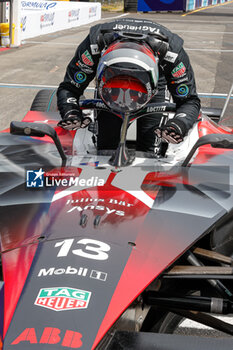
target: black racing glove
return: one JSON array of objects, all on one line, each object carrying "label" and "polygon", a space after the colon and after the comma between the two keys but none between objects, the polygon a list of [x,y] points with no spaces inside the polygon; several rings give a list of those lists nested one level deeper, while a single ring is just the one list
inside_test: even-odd
[{"label": "black racing glove", "polygon": [[86,128],[90,123],[92,121],[91,118],[87,117],[83,117],[82,112],[79,110],[70,110],[64,115],[62,119],[57,125],[67,130],[76,130],[80,128]]},{"label": "black racing glove", "polygon": [[172,119],[167,122],[164,126],[156,128],[154,132],[158,135],[157,136],[168,142],[175,144],[182,142],[186,133],[186,126],[182,120],[178,119]]}]

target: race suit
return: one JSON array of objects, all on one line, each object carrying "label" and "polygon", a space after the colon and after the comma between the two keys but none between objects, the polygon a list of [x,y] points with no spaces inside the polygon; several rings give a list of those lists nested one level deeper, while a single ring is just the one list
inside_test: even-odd
[{"label": "race suit", "polygon": [[[143,34],[156,33],[164,35],[168,40],[169,48],[164,58],[159,64],[159,71],[158,94],[154,96],[151,102],[163,102],[165,97],[165,87],[167,86],[177,107],[176,113],[174,117],[178,124],[181,119],[185,135],[196,121],[198,117],[200,108],[200,102],[196,90],[194,74],[188,56],[183,48],[183,39],[176,35],[160,24],[147,20],[141,20],[126,18],[102,24],[98,24],[90,28],[89,34],[85,39],[78,47],[75,54],[67,68],[64,80],[59,86],[57,93],[58,101],[58,108],[62,118],[70,111],[79,109],[78,100],[88,85],[95,77],[98,64],[101,54],[97,43],[97,39],[101,30],[105,30],[131,32]],[[97,143],[98,149],[114,149],[118,146],[121,125],[122,123],[121,119],[108,112],[100,112],[98,115],[98,134]],[[157,116],[150,115],[138,119],[137,124],[137,149],[141,151],[153,151],[154,147],[155,137],[154,129],[158,126],[159,121]]]}]

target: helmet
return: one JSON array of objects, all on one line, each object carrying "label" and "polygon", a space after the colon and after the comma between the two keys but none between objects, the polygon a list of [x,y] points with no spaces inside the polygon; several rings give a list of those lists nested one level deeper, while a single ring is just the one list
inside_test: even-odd
[{"label": "helmet", "polygon": [[133,41],[118,41],[112,43],[102,55],[97,68],[97,79],[98,93],[106,105],[116,112],[130,112],[137,111],[149,102],[152,97],[156,94],[158,81],[158,59],[154,54],[150,47],[145,43]]}]

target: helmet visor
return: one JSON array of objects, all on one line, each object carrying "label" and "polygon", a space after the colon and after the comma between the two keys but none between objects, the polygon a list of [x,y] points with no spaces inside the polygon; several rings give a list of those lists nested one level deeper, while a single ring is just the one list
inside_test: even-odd
[{"label": "helmet visor", "polygon": [[109,80],[103,84],[99,92],[101,97],[106,104],[112,109],[118,112],[132,112],[137,110],[143,107],[148,101],[148,95],[147,90],[143,84],[137,79],[133,77],[129,76],[117,76],[119,77],[114,77]]}]

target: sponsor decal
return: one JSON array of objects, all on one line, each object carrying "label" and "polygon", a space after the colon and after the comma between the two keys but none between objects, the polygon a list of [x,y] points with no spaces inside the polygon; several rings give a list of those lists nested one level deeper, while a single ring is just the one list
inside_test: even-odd
[{"label": "sponsor decal", "polygon": [[173,77],[178,78],[184,76],[186,71],[186,67],[184,65],[182,61],[181,63],[174,68],[171,73]]},{"label": "sponsor decal", "polygon": [[177,117],[180,118],[184,118],[188,115],[185,113],[180,113],[175,116],[176,119]]},{"label": "sponsor decal", "polygon": [[96,16],[97,12],[97,6],[92,6],[94,7],[90,7],[89,10],[89,18],[94,17]]},{"label": "sponsor decal", "polygon": [[120,201],[116,199],[112,199],[112,198],[105,200],[106,199],[96,198],[79,198],[81,199],[71,200],[67,200],[66,205],[72,204],[83,203],[90,203],[103,202],[107,201],[107,203],[108,203],[125,207],[130,207],[134,206],[134,204],[128,203],[124,201]]},{"label": "sponsor decal", "polygon": [[140,26],[132,25],[128,25],[116,24],[113,30],[126,30],[139,31],[137,30],[147,31],[151,33],[160,33],[160,29],[158,28],[148,26],[144,25],[138,25]]},{"label": "sponsor decal", "polygon": [[174,63],[178,56],[178,54],[170,51],[168,51],[165,56],[164,59],[165,60],[169,62],[170,62]]},{"label": "sponsor decal", "polygon": [[21,18],[22,29],[23,33],[26,29],[27,16],[25,16]]},{"label": "sponsor decal", "polygon": [[55,2],[49,2],[45,1],[41,2],[31,1],[21,1],[21,3],[22,9],[26,9],[39,10],[44,10],[44,9],[48,10],[55,7],[58,4]]},{"label": "sponsor decal", "polygon": [[66,102],[69,103],[73,104],[77,104],[77,99],[75,97],[72,97],[68,98]]},{"label": "sponsor decal", "polygon": [[96,105],[97,108],[105,109],[109,109],[108,108],[105,104],[104,102],[97,102]]},{"label": "sponsor decal", "polygon": [[83,63],[89,66],[93,66],[94,64],[93,60],[88,50],[86,50],[81,56]]},{"label": "sponsor decal", "polygon": [[91,70],[91,68],[87,66],[83,63],[81,61],[77,61],[79,62],[76,62],[76,66],[80,67],[81,70],[88,74],[90,74],[94,72],[92,68]]},{"label": "sponsor decal", "polygon": [[52,288],[41,288],[36,299],[34,305],[50,309],[56,311],[64,311],[78,309],[87,309],[91,295],[91,292],[73,288],[65,287],[56,287]]},{"label": "sponsor decal", "polygon": [[[72,205],[72,207],[66,212],[68,213],[77,212],[81,212],[84,210],[93,210],[97,211],[104,212],[104,214],[110,215],[111,214],[119,216],[125,216],[125,210],[130,207],[134,205],[133,204],[125,202],[126,201],[118,201],[115,199],[111,199],[111,198],[107,200],[99,198],[80,198],[82,199],[74,200],[68,200],[66,204],[67,205]],[[117,207],[118,205],[118,208],[111,208],[112,204],[113,205]]]},{"label": "sponsor decal", "polygon": [[171,84],[178,84],[185,81],[188,81],[188,77],[184,77],[184,78],[172,81],[171,80]]},{"label": "sponsor decal", "polygon": [[69,274],[74,275],[83,276],[83,277],[87,276],[88,268],[81,267],[77,268],[76,268],[69,266],[66,268],[61,268],[51,267],[46,270],[45,268],[40,269],[39,274],[38,272],[38,277],[43,277],[55,275],[64,275],[62,274],[71,275]]},{"label": "sponsor decal", "polygon": [[91,44],[90,46],[92,55],[95,55],[100,54],[99,48],[97,44]]},{"label": "sponsor decal", "polygon": [[92,270],[90,276],[90,278],[95,279],[102,281],[106,281],[107,277],[107,273],[101,272],[102,271]]},{"label": "sponsor decal", "polygon": [[[107,260],[109,256],[108,251],[110,251],[111,247],[107,244],[103,242],[97,240],[85,238],[75,242],[81,247],[78,249],[74,249],[70,252],[74,255],[80,256],[88,259],[97,260]],[[64,239],[64,240],[55,244],[55,248],[60,247],[57,257],[65,257],[69,254],[74,242],[74,239]]]},{"label": "sponsor decal", "polygon": [[146,86],[148,94],[148,98],[150,98],[152,94],[151,84],[150,83],[146,83]]},{"label": "sponsor decal", "polygon": [[[83,344],[81,339],[83,334],[69,330],[63,331],[58,328],[50,327],[45,327],[40,338],[36,332],[36,328],[26,328],[10,345],[16,345],[22,342],[26,342],[32,344],[46,344],[50,345],[59,344],[63,347],[75,349],[82,347]],[[40,334],[42,332],[37,332]]]},{"label": "sponsor decal", "polygon": [[104,214],[111,215],[109,214],[114,214],[119,216],[123,216],[125,215],[124,211],[117,210],[115,209],[111,209],[106,206],[98,205],[90,205],[90,204],[83,207],[77,206],[73,206],[72,208],[67,211],[67,213],[71,213],[75,211],[82,212],[84,210],[91,210],[104,211]]},{"label": "sponsor decal", "polygon": [[75,81],[72,80],[70,81],[72,85],[73,85],[77,88],[80,88],[80,84],[75,82]]},{"label": "sponsor decal", "polygon": [[184,97],[188,95],[189,91],[189,89],[187,85],[185,84],[180,84],[176,89],[177,96],[178,95]]},{"label": "sponsor decal", "polygon": [[54,24],[54,22],[55,12],[51,13],[46,13],[42,15],[41,14],[40,21],[40,28],[42,29],[46,27],[53,26]]},{"label": "sponsor decal", "polygon": [[92,177],[88,179],[82,178],[81,179],[77,176],[73,176],[72,174],[60,174],[46,173],[41,169],[37,171],[33,170],[27,170],[26,175],[26,188],[47,188],[56,186],[59,187],[69,187],[74,186],[89,187],[104,186],[105,180],[97,177],[92,176]]},{"label": "sponsor decal", "polygon": [[147,107],[146,113],[147,111],[147,113],[156,112],[162,112],[166,110],[166,106],[161,106],[159,107]]},{"label": "sponsor decal", "polygon": [[80,10],[81,9],[75,9],[77,10],[72,10],[68,12],[68,23],[75,21],[78,21],[79,20]]},{"label": "sponsor decal", "polygon": [[80,84],[84,82],[85,82],[87,77],[85,73],[81,72],[76,72],[74,76],[75,81]]},{"label": "sponsor decal", "polygon": [[87,165],[97,167],[99,163],[99,161],[95,161],[97,162],[86,162],[78,164],[81,166],[86,166]]},{"label": "sponsor decal", "polygon": [[107,279],[107,273],[101,271],[93,270],[89,271],[89,269],[84,267],[76,267],[68,266],[65,268],[61,267],[63,268],[50,267],[46,269],[47,268],[41,268],[37,276],[40,277],[54,276],[67,275],[74,275],[82,277],[88,277],[94,279],[96,279],[102,281],[106,281]]}]

